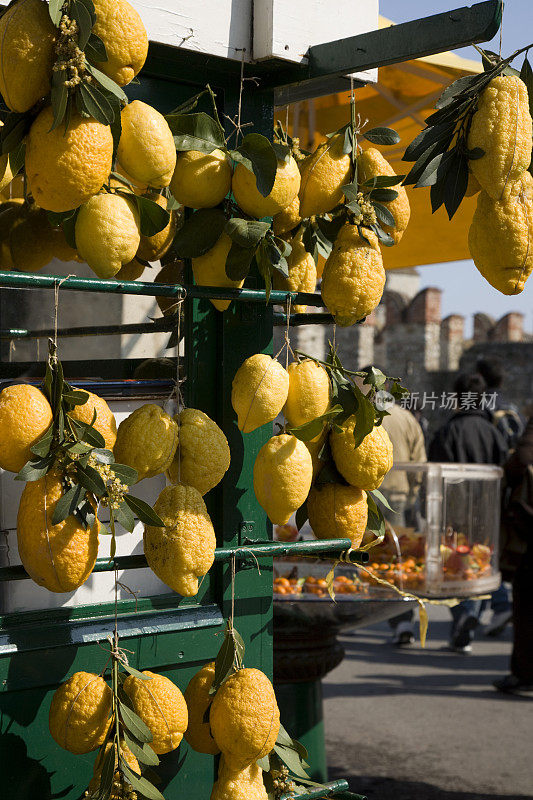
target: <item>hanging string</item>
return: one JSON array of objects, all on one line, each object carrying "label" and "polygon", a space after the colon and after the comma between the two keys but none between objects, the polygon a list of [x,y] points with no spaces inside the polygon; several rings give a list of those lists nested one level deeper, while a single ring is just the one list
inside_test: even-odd
[{"label": "hanging string", "polygon": [[286,108],[285,127],[285,131],[288,136],[289,118],[289,105],[287,104]]},{"label": "hanging string", "polygon": [[70,274],[57,281],[54,282],[54,312],[53,316],[54,322],[54,334],[53,338],[54,350],[57,351],[58,345],[58,318],[59,296],[59,291],[61,286],[67,279],[71,277],[76,277],[72,274]]},{"label": "hanging string", "polygon": [[9,360],[10,364],[13,361],[16,348],[14,340],[10,340],[9,349]]},{"label": "hanging string", "polygon": [[291,348],[289,335],[290,331],[290,323],[291,301],[291,296],[287,295],[286,314],[285,341],[286,351],[286,358],[285,369],[288,370],[289,354],[289,350],[294,358],[294,354]]}]

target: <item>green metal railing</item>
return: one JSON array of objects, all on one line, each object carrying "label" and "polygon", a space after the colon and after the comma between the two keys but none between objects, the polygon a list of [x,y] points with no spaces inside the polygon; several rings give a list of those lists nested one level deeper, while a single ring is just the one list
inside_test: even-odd
[{"label": "green metal railing", "polygon": [[[234,557],[239,560],[255,564],[257,557],[271,556],[275,557],[291,555],[301,555],[311,557],[315,554],[327,554],[333,557],[340,555],[351,547],[351,541],[347,539],[334,539],[326,541],[282,542],[271,542],[254,544],[225,548],[215,548],[215,561],[226,561]],[[135,569],[147,567],[147,562],[144,554],[120,556],[111,559],[98,559],[93,569],[93,573],[110,572],[116,570]],[[23,580],[30,577],[22,565],[16,565],[0,568],[0,582]],[[368,553],[355,551],[349,555],[350,564],[367,563],[369,559]]]},{"label": "green metal railing", "polygon": [[[336,800],[368,800],[365,796],[348,791],[349,785],[345,779],[341,779],[322,785],[320,788],[312,789],[308,792],[302,793],[295,796],[300,800],[320,800],[320,798],[335,796]],[[281,796],[280,800],[294,800],[295,794],[287,793]]]}]

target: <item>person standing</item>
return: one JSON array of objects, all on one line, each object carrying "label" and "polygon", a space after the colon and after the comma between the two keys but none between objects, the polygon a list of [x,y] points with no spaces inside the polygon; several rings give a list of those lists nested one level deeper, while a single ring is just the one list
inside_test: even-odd
[{"label": "person standing", "polygon": [[[509,448],[504,436],[491,421],[490,412],[484,407],[487,394],[487,386],[482,376],[478,373],[463,373],[458,376],[454,386],[459,403],[459,408],[447,422],[437,431],[430,444],[428,456],[428,460],[433,462],[490,464],[501,466],[507,459]],[[482,600],[466,600],[451,608],[452,620],[449,647],[456,652],[469,653],[475,630],[478,625],[482,607]]]},{"label": "person standing", "polygon": [[502,678],[495,681],[493,685],[498,691],[515,695],[533,697],[533,415],[529,420],[523,434],[517,443],[516,448],[504,467],[508,486],[513,492],[508,506],[506,523],[512,526],[517,536],[526,541],[526,549],[519,562],[513,580],[513,648],[510,665],[510,673]]}]

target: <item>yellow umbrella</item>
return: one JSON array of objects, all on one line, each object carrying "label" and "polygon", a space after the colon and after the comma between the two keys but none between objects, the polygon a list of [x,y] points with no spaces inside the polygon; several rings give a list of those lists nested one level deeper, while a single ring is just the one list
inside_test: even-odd
[{"label": "yellow umbrella", "polygon": [[[379,68],[379,82],[355,89],[356,110],[362,121],[368,120],[367,128],[380,125],[393,127],[402,138],[397,146],[379,148],[398,174],[407,174],[413,163],[400,161],[405,149],[424,127],[424,119],[432,112],[436,100],[446,86],[463,76],[481,72],[483,66],[479,63],[448,52]],[[468,230],[476,206],[476,197],[464,199],[451,222],[443,206],[435,214],[431,213],[429,189],[407,187],[411,208],[411,221],[399,245],[382,248],[385,267],[391,269],[460,260],[470,258],[467,244]],[[299,138],[303,149],[312,149],[325,139],[325,134],[344,126],[350,117],[350,93],[344,92],[295,104],[290,108],[291,133]],[[380,28],[394,23],[380,16]],[[362,147],[368,144],[361,138]]]}]

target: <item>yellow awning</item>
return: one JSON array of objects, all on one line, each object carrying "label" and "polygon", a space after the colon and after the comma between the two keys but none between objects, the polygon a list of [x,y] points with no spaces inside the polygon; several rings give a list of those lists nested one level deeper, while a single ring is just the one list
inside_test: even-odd
[{"label": "yellow awning", "polygon": [[[380,148],[398,174],[406,174],[413,164],[404,162],[400,159],[407,146],[424,127],[424,119],[432,112],[436,100],[445,87],[463,75],[474,74],[482,71],[481,64],[448,52],[380,68],[378,83],[355,89],[356,109],[362,121],[368,120],[367,128],[382,125],[393,127],[402,138],[397,146]],[[411,206],[411,221],[400,243],[392,248],[382,247],[385,266],[390,269],[461,260],[470,258],[467,245],[468,230],[476,206],[476,197],[464,199],[451,223],[443,206],[432,215],[428,189],[415,189],[411,187],[407,189]],[[312,149],[325,139],[325,134],[342,127],[349,119],[349,91],[292,105],[289,116],[291,132],[300,138],[301,146],[306,149]],[[381,16],[380,27],[394,24]],[[363,138],[362,147],[367,144]]]}]

